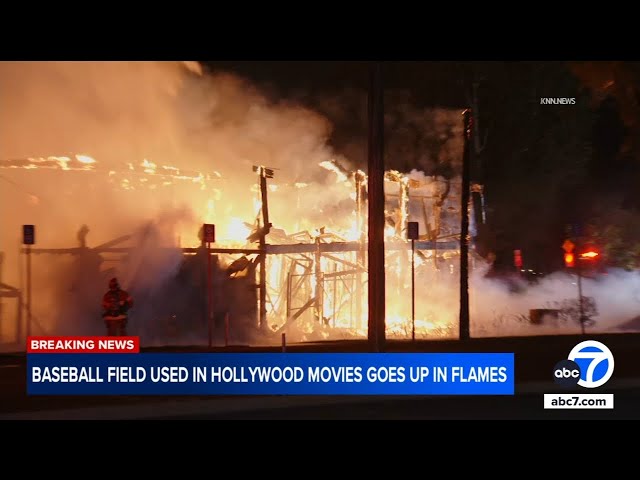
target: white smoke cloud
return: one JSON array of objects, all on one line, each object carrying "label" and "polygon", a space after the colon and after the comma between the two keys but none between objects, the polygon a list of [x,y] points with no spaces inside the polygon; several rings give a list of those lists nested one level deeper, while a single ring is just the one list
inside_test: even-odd
[{"label": "white smoke cloud", "polygon": [[[507,287],[504,282],[484,277],[482,268],[471,277],[471,294],[475,332],[481,336],[526,335],[557,333],[580,333],[580,326],[576,318],[556,321],[549,319],[541,325],[531,325],[529,314],[531,309],[561,309],[569,305],[577,309],[578,301],[577,276],[560,272],[547,276],[532,285],[516,280],[511,286],[517,289]],[[631,320],[640,314],[640,277],[638,273],[614,269],[596,278],[582,278],[582,295],[594,300],[597,313],[593,317],[593,325],[586,327],[589,332],[606,332],[619,331]]]},{"label": "white smoke cloud", "polygon": [[[576,275],[557,272],[532,283],[515,274],[509,278],[492,278],[487,276],[489,265],[480,259],[473,259],[469,283],[471,334],[476,337],[527,336],[558,334],[578,334],[581,330],[577,315],[578,305],[578,291]],[[458,338],[460,305],[459,256],[453,253],[449,259],[439,259],[436,270],[432,258],[418,264],[416,271],[416,286],[415,293],[417,338]],[[607,274],[592,278],[582,278],[582,295],[588,299],[585,303],[585,313],[591,313],[588,307],[590,299],[595,303],[596,311],[586,328],[586,332],[599,333],[608,332],[637,331],[640,317],[640,273],[620,270],[611,270]],[[387,262],[386,306],[388,333],[389,338],[410,338],[411,277],[407,263],[399,274],[400,282],[396,281],[397,276],[389,271],[398,264]],[[533,324],[530,313],[534,309],[555,310],[557,317],[553,315],[545,316],[541,324]],[[574,309],[573,314],[568,308]]]},{"label": "white smoke cloud", "polygon": [[[239,221],[253,222],[256,214],[254,164],[276,168],[270,195],[271,222],[290,233],[324,226],[345,228],[352,220],[353,191],[318,164],[335,158],[348,170],[356,167],[328,145],[334,129],[327,118],[303,106],[286,101],[272,102],[249,82],[225,72],[206,72],[196,62],[1,62],[0,71],[0,166],[28,158],[85,154],[96,160],[91,170],[0,168],[0,219],[0,251],[5,253],[1,281],[25,291],[24,256],[19,255],[21,224],[36,224],[36,247],[65,248],[77,246],[80,227],[88,225],[87,246],[93,247],[125,235],[131,237],[113,246],[133,246],[124,262],[118,255],[33,255],[34,333],[103,333],[98,304],[109,277],[118,275],[124,287],[139,292],[136,314],[140,320],[134,331],[152,337],[153,322],[165,322],[161,308],[145,302],[145,294],[184,295],[169,288],[168,281],[179,272],[181,259],[174,246],[198,246],[197,231],[202,222],[213,222],[225,237]],[[472,299],[477,327],[482,334],[514,333],[491,326],[507,315],[518,315],[562,297],[572,298],[570,280],[551,276],[526,293],[512,294],[502,286],[477,275],[472,280]],[[437,277],[423,273],[418,312],[426,320],[452,333],[457,321],[457,276],[448,271],[458,258],[453,257],[442,265]],[[594,293],[601,313],[596,328],[609,328],[638,314],[634,292],[639,282],[633,274],[614,272],[596,284],[585,280],[585,296]],[[445,145],[435,155],[419,155],[421,165],[433,166],[460,157],[459,112],[401,109],[394,121],[426,125]],[[15,321],[15,301],[3,299],[0,344],[12,343],[19,332]],[[401,295],[406,307],[406,277],[401,287],[390,286],[387,296]],[[147,175],[141,165],[144,160],[165,176]],[[391,151],[401,155],[404,147],[396,135]],[[414,170],[412,178],[425,180],[424,175]],[[529,331],[518,323],[512,331]],[[340,102],[333,102],[331,108],[340,110]],[[406,308],[393,316],[406,316]],[[366,138],[356,142],[364,148]]]},{"label": "white smoke cloud", "polygon": [[[78,246],[77,234],[82,225],[88,225],[87,246],[92,247],[127,234],[131,239],[113,246],[135,246],[125,264],[108,258],[43,255],[33,256],[34,298],[34,331],[41,333],[65,332],[96,333],[103,328],[96,316],[101,295],[111,274],[120,276],[125,288],[158,290],[176,268],[176,257],[160,247],[197,246],[198,227],[204,221],[218,224],[220,233],[229,231],[228,224],[238,217],[251,223],[256,212],[253,200],[256,180],[251,166],[263,164],[278,169],[273,184],[291,184],[326,179],[327,173],[316,165],[335,156],[325,143],[332,129],[327,119],[301,106],[268,102],[257,89],[233,75],[217,72],[205,74],[201,66],[193,62],[0,62],[0,162],[4,166],[29,158],[70,157],[80,153],[96,160],[89,171],[0,168],[2,229],[0,233],[0,251],[5,252],[2,281],[25,291],[24,258],[19,256],[21,224],[36,224],[36,247],[65,248]],[[331,190],[310,190],[297,200],[299,211],[316,209],[335,200],[325,194]],[[287,229],[297,226],[285,222],[292,217],[290,201],[278,202],[275,195],[271,215]],[[6,320],[0,330],[0,342],[15,339],[16,327]],[[146,175],[141,164],[146,161],[158,173],[172,173],[174,177]],[[14,319],[13,306],[5,301],[4,317]],[[176,179],[188,171],[192,179]]]}]

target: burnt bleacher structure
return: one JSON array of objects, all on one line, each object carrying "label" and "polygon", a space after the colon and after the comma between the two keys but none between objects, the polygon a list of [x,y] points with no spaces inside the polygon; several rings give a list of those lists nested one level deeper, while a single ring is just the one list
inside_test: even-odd
[{"label": "burnt bleacher structure", "polygon": [[[3,297],[15,296],[20,305],[16,319],[18,334],[53,334],[74,331],[75,326],[95,322],[95,332],[78,328],[78,333],[99,333],[98,300],[110,276],[124,276],[123,286],[132,292],[136,302],[132,315],[131,333],[141,335],[144,343],[207,343],[207,331],[212,330],[213,344],[278,342],[281,333],[290,333],[292,342],[328,338],[360,338],[366,336],[367,319],[366,175],[359,171],[348,173],[355,188],[354,235],[345,235],[320,227],[316,230],[288,233],[276,227],[278,219],[269,218],[267,194],[268,169],[257,167],[263,205],[256,219],[249,219],[250,233],[243,247],[227,247],[217,244],[184,247],[154,239],[153,225],[89,247],[87,226],[82,226],[77,233],[78,245],[70,248],[23,248],[23,254],[31,257],[30,268],[37,269],[41,256],[68,256],[73,259],[68,265],[74,280],[65,286],[61,299],[71,290],[75,298],[89,299],[84,304],[92,308],[69,306],[56,322],[43,327],[32,304],[39,299],[25,298],[19,289],[4,288]],[[408,222],[419,222],[420,239],[414,244],[419,267],[449,275],[456,274],[459,253],[460,195],[461,184],[458,180],[432,177],[414,178],[392,171],[385,174],[385,235],[386,281],[391,295],[400,295],[410,268],[411,243],[406,240]],[[152,287],[138,279],[155,268],[165,268],[156,275],[164,278]],[[407,319],[407,302],[399,301],[393,315]],[[70,317],[81,319],[70,325]]]}]

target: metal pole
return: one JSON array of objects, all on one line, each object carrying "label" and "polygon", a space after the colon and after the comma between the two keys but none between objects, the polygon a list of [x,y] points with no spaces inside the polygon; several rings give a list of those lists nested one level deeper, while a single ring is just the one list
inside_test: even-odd
[{"label": "metal pole", "polygon": [[207,242],[207,253],[208,275],[208,279],[207,283],[208,287],[208,347],[211,348],[212,346],[213,332],[213,301],[212,274],[211,253],[210,242]]},{"label": "metal pole", "polygon": [[364,266],[365,260],[365,255],[364,246],[366,241],[364,229],[364,224],[363,220],[365,216],[364,207],[364,174],[359,171],[355,172],[356,186],[356,220],[358,232],[358,249],[356,253],[356,260],[359,270],[354,277],[355,283],[355,294],[356,300],[355,307],[356,329],[360,329],[362,325],[362,312],[363,290],[362,286],[363,276],[360,269]]},{"label": "metal pole", "polygon": [[[264,252],[266,248],[266,237],[270,229],[268,205],[267,186],[266,173],[264,167],[260,167],[260,188],[262,207],[262,214],[263,224],[260,237],[260,249]],[[267,324],[266,289],[267,274],[266,269],[266,253],[262,253],[260,256],[259,298],[259,324],[260,328],[266,328]]]},{"label": "metal pole", "polygon": [[375,63],[371,72],[368,108],[368,122],[369,126],[368,139],[368,263],[368,339],[373,352],[384,352],[385,340],[385,288],[384,227],[385,223],[384,210],[384,109],[381,64]]},{"label": "metal pole", "polygon": [[471,111],[467,109],[464,113],[464,143],[461,200],[461,223],[460,246],[460,302],[459,325],[459,338],[462,340],[470,338],[469,297],[468,283],[469,229],[470,172],[470,145],[471,123]]},{"label": "metal pole", "polygon": [[582,290],[582,284],[581,277],[582,279],[581,271],[581,267],[579,263],[576,269],[579,300],[579,315],[580,315],[579,319],[581,327],[581,332],[584,336],[585,332],[585,323],[584,310]]},{"label": "metal pole", "polygon": [[411,259],[411,298],[412,332],[412,341],[415,342],[415,241],[413,238],[411,241],[412,254]]},{"label": "metal pole", "polygon": [[23,342],[23,330],[25,326],[23,321],[25,310],[25,297],[24,284],[25,268],[23,268],[23,259],[22,254],[26,251],[20,247],[19,252],[19,288],[17,300],[18,302],[18,308],[16,316],[16,330],[15,334],[16,344]]},{"label": "metal pole", "polygon": [[26,283],[27,297],[26,306],[27,314],[26,335],[27,337],[31,336],[32,320],[32,274],[31,245],[26,245],[26,257],[27,268]]}]

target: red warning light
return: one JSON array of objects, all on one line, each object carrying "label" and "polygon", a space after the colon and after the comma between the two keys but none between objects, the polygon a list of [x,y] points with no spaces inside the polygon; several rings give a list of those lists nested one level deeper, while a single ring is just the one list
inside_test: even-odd
[{"label": "red warning light", "polygon": [[521,268],[523,265],[521,250],[514,250],[514,266],[518,268]]},{"label": "red warning light", "polygon": [[575,258],[573,253],[566,252],[564,255],[564,259],[565,267],[569,267],[570,268],[575,266]]}]

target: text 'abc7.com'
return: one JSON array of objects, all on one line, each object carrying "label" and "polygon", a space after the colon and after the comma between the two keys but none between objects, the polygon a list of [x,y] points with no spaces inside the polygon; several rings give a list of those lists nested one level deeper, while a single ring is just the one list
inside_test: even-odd
[{"label": "text 'abc7.com'", "polygon": [[[556,384],[567,389],[574,389],[578,387],[591,390],[601,387],[607,383],[613,375],[614,367],[614,356],[608,347],[602,343],[594,340],[588,340],[579,343],[570,351],[567,358],[558,362],[553,369],[553,376]],[[544,394],[544,409],[614,409],[614,394],[584,393],[570,393],[562,394]]]}]

